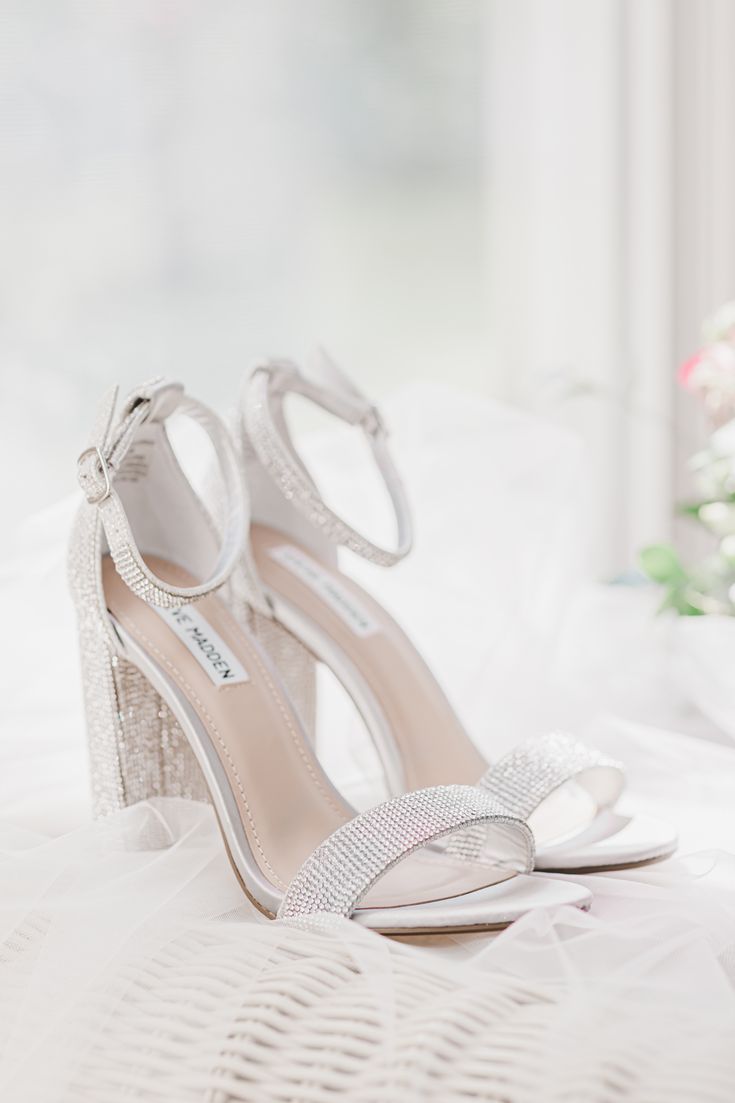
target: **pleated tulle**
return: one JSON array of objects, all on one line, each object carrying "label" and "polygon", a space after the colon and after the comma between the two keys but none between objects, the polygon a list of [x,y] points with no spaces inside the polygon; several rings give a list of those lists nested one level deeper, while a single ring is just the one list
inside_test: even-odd
[{"label": "pleated tulle", "polygon": [[735,996],[730,982],[735,906],[733,858],[703,853],[641,875],[590,878],[600,897],[592,915],[573,910],[526,918],[501,935],[390,941],[343,920],[293,927],[263,920],[245,903],[227,863],[211,809],[181,800],[137,805],[113,817],[51,842],[6,831],[0,877],[0,1038],[3,1053],[0,1098],[31,1103],[114,1103],[131,1100],[437,1100],[722,1101],[730,1100],[735,1072]]}]

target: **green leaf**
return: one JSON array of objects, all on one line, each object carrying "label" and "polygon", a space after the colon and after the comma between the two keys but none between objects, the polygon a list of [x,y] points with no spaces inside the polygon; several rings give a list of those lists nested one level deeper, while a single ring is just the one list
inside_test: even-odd
[{"label": "green leaf", "polygon": [[640,551],[640,565],[645,574],[654,581],[676,588],[686,580],[687,576],[676,552],[673,548],[667,545],[652,545]]},{"label": "green leaf", "polygon": [[705,615],[703,610],[692,605],[687,599],[685,589],[679,587],[670,589],[659,608],[659,614],[668,610],[674,610],[679,616],[700,616]]},{"label": "green leaf", "polygon": [[703,503],[704,502],[695,502],[693,503],[682,503],[677,506],[676,511],[680,516],[689,516],[698,519],[699,517],[699,511]]}]

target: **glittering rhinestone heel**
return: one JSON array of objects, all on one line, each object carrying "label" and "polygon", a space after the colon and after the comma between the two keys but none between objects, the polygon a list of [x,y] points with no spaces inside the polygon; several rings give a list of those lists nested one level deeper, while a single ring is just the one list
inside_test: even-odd
[{"label": "glittering rhinestone heel", "polygon": [[[166,796],[208,801],[208,791],[197,760],[178,722],[148,679],[121,653],[120,642],[109,619],[101,591],[98,567],[103,536],[96,507],[100,496],[95,490],[92,502],[86,502],[78,511],[71,535],[68,560],[70,590],[77,615],[80,662],[85,711],[93,811],[98,817],[151,797]],[[122,476],[133,482],[144,467],[143,457],[150,443],[144,436],[128,458]],[[112,396],[108,396],[92,438],[96,440],[110,430]],[[83,465],[98,460],[96,447],[84,456]]]},{"label": "glittering rhinestone heel", "polygon": [[[79,458],[78,475],[85,498],[72,539],[70,576],[79,622],[96,810],[104,813],[152,795],[209,796],[234,870],[247,896],[266,916],[292,922],[319,913],[348,918],[379,931],[401,934],[486,929],[504,925],[536,907],[590,903],[587,890],[530,875],[535,844],[528,825],[478,788],[460,785],[424,787],[356,816],[322,770],[275,664],[294,660],[284,628],[269,624],[270,607],[255,582],[245,539],[246,497],[234,448],[221,420],[175,385],[156,380],[134,391],[116,418],[114,398],[107,404],[90,445]],[[168,436],[168,421],[179,414],[196,420],[210,438],[225,487],[224,520],[219,529],[180,467]],[[434,844],[455,836],[459,847],[471,829],[474,856],[461,858]]]},{"label": "glittering rhinestone heel", "polygon": [[[411,519],[402,484],[389,452],[385,426],[377,409],[334,364],[323,358],[317,374],[306,375],[291,363],[275,361],[259,365],[246,382],[241,405],[242,455],[253,502],[249,542],[259,581],[275,618],[336,675],[357,707],[381,759],[389,792],[398,793],[424,785],[476,783],[529,821],[537,837],[536,868],[559,871],[608,869],[656,860],[673,852],[677,835],[669,825],[626,810],[618,801],[625,783],[621,765],[563,733],[552,733],[526,742],[490,767],[463,727],[458,716],[413,644],[384,608],[338,568],[337,553],[340,546],[377,565],[390,567],[401,560],[411,548]],[[329,508],[295,448],[283,409],[290,394],[301,395],[364,433],[396,513],[397,544],[391,548],[378,545]]]},{"label": "glittering rhinestone heel", "polygon": [[93,808],[96,815],[103,815],[139,801],[158,796],[182,797],[207,801],[209,797],[203,775],[184,733],[166,704],[147,679],[133,664],[106,649],[100,641],[91,644],[81,639],[81,671],[86,693],[86,709]]}]

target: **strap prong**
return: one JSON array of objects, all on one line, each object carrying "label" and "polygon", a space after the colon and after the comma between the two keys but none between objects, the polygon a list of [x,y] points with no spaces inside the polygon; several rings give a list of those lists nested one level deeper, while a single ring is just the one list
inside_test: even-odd
[{"label": "strap prong", "polygon": [[[83,451],[78,458],[78,478],[88,503],[92,505],[98,505],[104,501],[110,496],[112,489],[109,466],[99,446],[93,446]],[[97,461],[97,473],[105,481],[101,490],[92,493],[88,488],[89,474],[84,471],[84,463],[94,456]]]}]

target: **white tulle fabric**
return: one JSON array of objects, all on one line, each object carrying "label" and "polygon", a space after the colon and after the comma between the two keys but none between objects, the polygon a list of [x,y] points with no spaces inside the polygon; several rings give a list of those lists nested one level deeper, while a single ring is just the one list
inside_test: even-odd
[{"label": "white tulle fabric", "polygon": [[[421,521],[415,561],[370,581],[417,637],[491,758],[538,729],[570,726],[628,764],[631,803],[680,824],[680,855],[648,868],[580,878],[596,895],[591,914],[571,909],[528,917],[501,934],[391,941],[343,920],[294,927],[265,921],[241,898],[209,807],[178,801],[154,801],[90,824],[71,615],[63,588],[63,546],[71,501],[29,523],[0,575],[4,630],[0,638],[0,786],[0,1098],[19,1103],[228,1102],[482,1100],[600,1103],[729,1103],[735,1081],[735,749],[684,695],[670,646],[675,627],[652,619],[653,594],[587,585],[574,553],[578,460],[574,443],[533,419],[423,387],[394,403],[395,444]],[[332,694],[322,741],[333,770],[361,804],[381,796],[373,762],[341,697]],[[341,433],[313,442],[314,461],[341,459],[333,496],[371,498]]]}]

